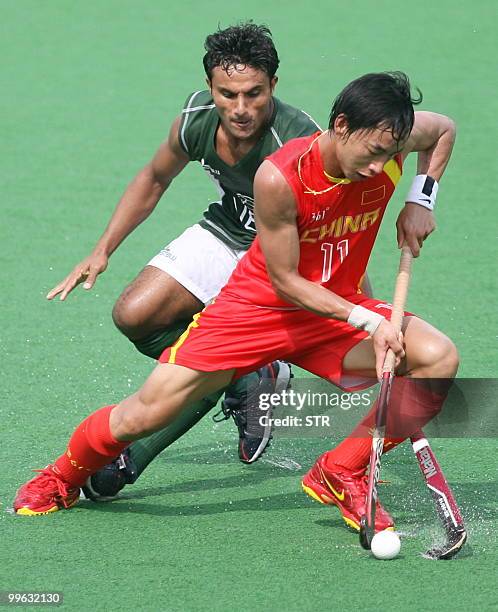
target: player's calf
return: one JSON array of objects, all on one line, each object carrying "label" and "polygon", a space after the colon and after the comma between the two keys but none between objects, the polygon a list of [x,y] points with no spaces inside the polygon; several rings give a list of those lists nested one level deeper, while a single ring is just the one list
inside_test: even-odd
[{"label": "player's calf", "polygon": [[159,363],[140,390],[136,393],[122,401],[111,413],[109,425],[112,434],[116,440],[125,441],[130,441],[142,438],[169,425],[181,411],[183,407],[201,399],[219,389],[226,387],[232,378],[234,370],[223,370],[211,372],[204,372],[169,363]]},{"label": "player's calf", "polygon": [[[212,418],[218,420],[233,418],[239,432],[239,439],[238,450],[240,460],[245,463],[252,463],[259,459],[269,445],[271,438],[271,429],[268,418],[261,424],[261,414],[272,417],[268,412],[262,413],[259,403],[261,393],[279,393],[288,388],[292,374],[289,363],[281,362],[275,362],[262,368],[250,376],[252,380],[256,379],[256,383],[252,386],[248,380],[247,385],[237,385],[244,390],[237,393],[233,388],[228,390],[222,405],[222,410]],[[89,478],[83,489],[85,496],[95,501],[109,501],[115,498],[124,486],[135,482],[137,475],[137,469],[127,449],[120,456],[120,457]]]}]

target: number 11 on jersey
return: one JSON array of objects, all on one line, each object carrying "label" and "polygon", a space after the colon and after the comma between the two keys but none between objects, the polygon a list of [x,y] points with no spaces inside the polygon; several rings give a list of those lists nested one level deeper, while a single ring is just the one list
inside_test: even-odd
[{"label": "number 11 on jersey", "polygon": [[325,283],[329,281],[331,277],[332,270],[334,246],[339,253],[341,265],[348,254],[348,240],[346,239],[339,242],[335,245],[332,243],[324,243],[320,246],[323,253],[323,260],[322,277],[321,282]]}]

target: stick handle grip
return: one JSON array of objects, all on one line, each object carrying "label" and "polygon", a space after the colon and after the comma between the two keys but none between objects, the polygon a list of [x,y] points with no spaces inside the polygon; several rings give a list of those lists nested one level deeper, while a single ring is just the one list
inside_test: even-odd
[{"label": "stick handle grip", "polygon": [[[392,305],[391,323],[399,334],[401,330],[411,274],[411,268],[413,256],[411,250],[407,245],[403,245],[401,251],[399,267],[395,287]],[[389,349],[386,355],[383,368],[383,372],[394,372],[395,356],[392,350]]]}]

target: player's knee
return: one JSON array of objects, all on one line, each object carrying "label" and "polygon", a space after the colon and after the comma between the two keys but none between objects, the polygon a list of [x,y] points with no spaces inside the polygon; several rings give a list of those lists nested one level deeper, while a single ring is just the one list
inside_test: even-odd
[{"label": "player's knee", "polygon": [[115,434],[116,439],[123,441],[130,441],[138,439],[147,435],[148,431],[144,428],[144,424],[143,420],[138,418],[134,415],[123,415],[120,420],[116,425]]},{"label": "player's knee", "polygon": [[160,304],[160,309],[155,305],[147,302],[143,294],[136,294],[125,290],[116,302],[113,308],[112,315],[113,320],[117,328],[132,341],[140,340],[146,337],[159,328],[165,328],[175,323],[177,318],[166,300]]},{"label": "player's knee", "polygon": [[459,364],[459,358],[457,349],[453,342],[447,337],[441,334],[432,337],[424,344],[423,351],[422,366],[427,372],[427,376],[433,378],[452,378],[456,375]]},{"label": "player's knee", "polygon": [[112,311],[112,316],[115,326],[127,337],[136,325],[136,320],[133,316],[133,309],[129,308],[129,303],[123,295],[121,295],[116,302]]},{"label": "player's knee", "polygon": [[150,406],[140,403],[135,406],[133,410],[125,410],[119,411],[114,420],[113,427],[113,434],[116,439],[123,441],[130,441],[142,438],[152,433],[160,428],[161,423],[150,414]]},{"label": "player's knee", "polygon": [[122,294],[118,299],[113,308],[112,317],[115,325],[124,335],[131,339],[138,339],[148,332],[149,314],[144,306],[143,300],[138,299]]}]

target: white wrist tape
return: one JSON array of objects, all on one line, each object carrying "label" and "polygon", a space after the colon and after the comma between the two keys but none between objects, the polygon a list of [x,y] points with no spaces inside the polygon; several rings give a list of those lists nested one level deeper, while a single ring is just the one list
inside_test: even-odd
[{"label": "white wrist tape", "polygon": [[358,329],[361,329],[367,332],[372,336],[373,335],[384,318],[383,316],[357,304],[352,310],[348,318],[347,322],[354,327]]},{"label": "white wrist tape", "polygon": [[412,202],[420,205],[432,211],[435,205],[438,188],[438,182],[428,175],[417,175],[414,179],[409,192],[405,200],[407,202]]}]

